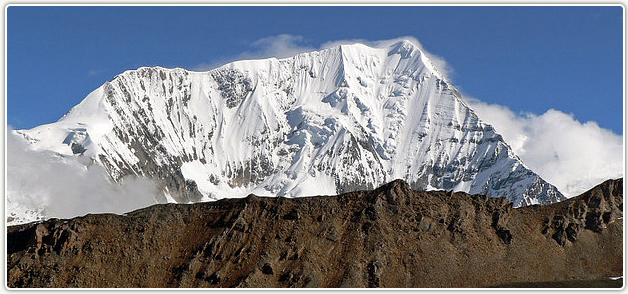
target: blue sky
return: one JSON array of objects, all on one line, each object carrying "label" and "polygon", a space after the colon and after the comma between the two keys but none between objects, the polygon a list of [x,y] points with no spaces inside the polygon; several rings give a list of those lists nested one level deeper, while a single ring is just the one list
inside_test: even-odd
[{"label": "blue sky", "polygon": [[487,7],[338,7],[60,7],[10,6],[7,10],[7,123],[18,130],[56,121],[94,89],[124,70],[147,66],[181,67],[191,69],[207,68],[238,58],[266,57],[279,51],[318,49],[326,42],[349,39],[380,40],[409,36],[416,37],[429,52],[446,60],[450,70],[450,79],[465,94],[490,104],[504,105],[516,113],[544,114],[548,109],[556,109],[574,116],[580,122],[594,121],[617,134],[623,134],[623,8],[619,6],[603,7]]}]

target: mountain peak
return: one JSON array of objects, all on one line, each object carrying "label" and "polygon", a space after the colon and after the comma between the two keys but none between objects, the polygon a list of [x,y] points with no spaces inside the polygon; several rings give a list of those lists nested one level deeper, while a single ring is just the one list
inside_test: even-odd
[{"label": "mountain peak", "polygon": [[508,198],[516,206],[551,203],[564,199],[558,190],[525,167],[491,126],[484,123],[458,96],[455,90],[438,72],[424,52],[409,40],[400,40],[378,48],[361,44],[345,45],[288,58],[233,62],[206,72],[201,72],[153,67],[124,72],[92,93],[65,118],[57,123],[20,132],[30,139],[32,147],[57,151],[69,157],[88,156],[104,167],[114,181],[128,175],[155,178],[164,194],[164,198],[186,203],[231,197],[244,197],[251,193],[264,196],[302,196],[339,193],[374,188],[395,179],[402,179],[414,190],[444,189]]}]

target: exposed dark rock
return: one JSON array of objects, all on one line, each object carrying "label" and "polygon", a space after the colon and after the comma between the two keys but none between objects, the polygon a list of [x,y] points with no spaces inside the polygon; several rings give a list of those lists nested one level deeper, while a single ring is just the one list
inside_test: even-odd
[{"label": "exposed dark rock", "polygon": [[240,71],[233,69],[221,69],[223,70],[218,70],[213,73],[214,79],[217,81],[218,89],[228,108],[233,108],[239,105],[242,101],[252,90],[252,82],[250,78]]},{"label": "exposed dark rock", "polygon": [[570,242],[577,242],[579,235],[584,229],[599,233],[603,231],[608,224],[617,219],[617,215],[623,215],[623,181],[619,180],[615,181],[608,181],[586,192],[582,195],[556,206],[561,208],[557,209],[552,215],[547,217],[541,230],[542,234],[551,236],[559,245],[563,246]]},{"label": "exposed dark rock", "polygon": [[272,266],[268,263],[266,263],[262,268],[262,272],[265,274],[269,275],[273,275],[273,270]]},{"label": "exposed dark rock", "polygon": [[13,287],[348,287],[480,287],[529,284],[548,285],[571,281],[601,280],[623,275],[623,223],[617,219],[623,216],[623,179],[606,182],[580,196],[549,206],[531,206],[514,209],[506,199],[441,191],[415,192],[404,181],[394,181],[374,190],[355,192],[340,195],[291,199],[250,196],[245,198],[193,204],[171,204],[157,205],[123,215],[101,214],[66,220],[55,219],[7,228],[7,286]]}]

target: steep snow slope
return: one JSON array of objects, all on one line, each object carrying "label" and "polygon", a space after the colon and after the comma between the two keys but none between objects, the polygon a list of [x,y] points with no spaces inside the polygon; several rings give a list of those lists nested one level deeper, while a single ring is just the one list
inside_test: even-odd
[{"label": "steep snow slope", "polygon": [[442,189],[487,194],[494,197],[506,197],[517,206],[539,203],[546,204],[566,199],[557,189],[526,168],[491,126],[482,122],[418,47],[405,40],[387,47],[373,48],[360,44],[344,45],[316,52],[300,54],[291,58],[237,61],[207,72],[197,72],[157,67],[125,71],[93,92],[58,122],[16,132],[28,140],[35,150],[51,150],[66,156],[88,157],[103,165],[114,181],[130,174],[156,178],[165,194],[179,202],[192,202],[231,197],[242,197],[252,193],[259,195],[296,196],[331,194],[375,187],[398,178],[406,180],[415,189]]}]

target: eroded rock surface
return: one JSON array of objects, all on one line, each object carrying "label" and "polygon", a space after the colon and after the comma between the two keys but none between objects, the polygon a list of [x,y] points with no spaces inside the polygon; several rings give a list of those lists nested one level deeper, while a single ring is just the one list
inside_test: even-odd
[{"label": "eroded rock surface", "polygon": [[354,192],[331,197],[279,198],[250,197],[187,205],[181,204],[157,205],[123,215],[89,215],[69,220],[53,220],[10,227],[7,234],[7,282],[9,287],[486,287],[498,284],[602,279],[623,274],[623,179],[608,181],[577,197],[554,205],[514,208],[506,199],[442,191],[414,192],[406,182],[398,180],[371,191]]}]

